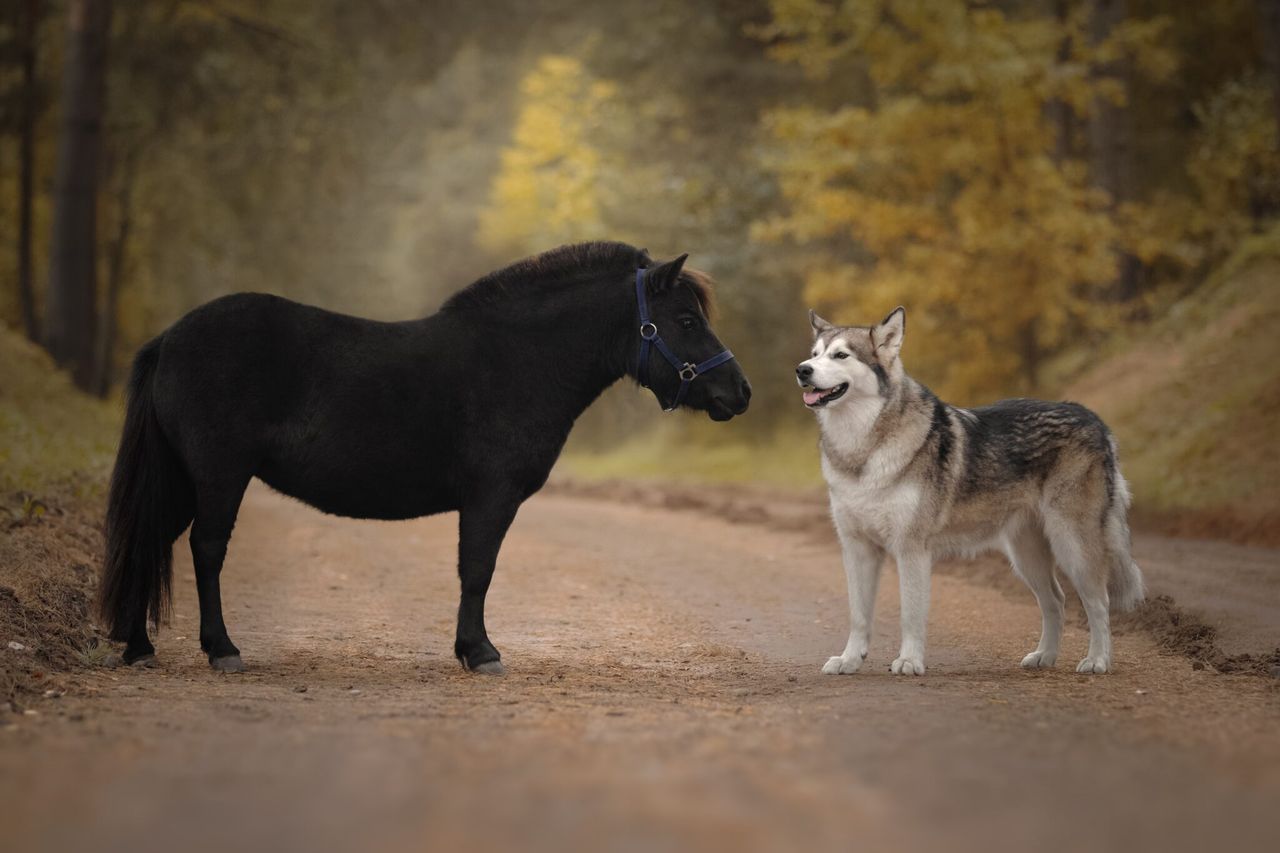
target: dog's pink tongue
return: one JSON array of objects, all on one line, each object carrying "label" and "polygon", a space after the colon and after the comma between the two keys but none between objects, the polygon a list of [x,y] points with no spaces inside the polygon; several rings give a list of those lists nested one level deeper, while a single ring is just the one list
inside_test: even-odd
[{"label": "dog's pink tongue", "polygon": [[812,391],[803,391],[803,400],[806,405],[812,405],[820,400],[822,395],[820,391],[812,390]]}]

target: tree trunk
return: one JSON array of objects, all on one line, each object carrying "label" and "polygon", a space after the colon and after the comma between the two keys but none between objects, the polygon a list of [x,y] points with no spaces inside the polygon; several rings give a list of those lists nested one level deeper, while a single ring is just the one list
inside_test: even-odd
[{"label": "tree trunk", "polygon": [[111,0],[70,0],[63,88],[63,108],[57,158],[49,282],[45,321],[45,346],[59,365],[70,369],[77,386],[92,391],[96,296],[96,211],[105,95],[106,55],[111,15]]},{"label": "tree trunk", "polygon": [[[1128,105],[1118,105],[1105,98],[1095,98],[1088,123],[1091,175],[1094,185],[1109,193],[1113,212],[1134,197],[1134,176],[1131,139],[1132,134]],[[1096,44],[1105,40],[1116,26],[1124,21],[1127,12],[1125,0],[1093,0],[1090,24],[1091,41]],[[1141,265],[1137,258],[1117,247],[1117,277],[1114,284],[1112,296],[1119,301],[1128,301],[1137,295]],[[1115,79],[1127,90],[1127,69],[1121,60],[1094,68],[1095,77]]]},{"label": "tree trunk", "polygon": [[118,325],[118,307],[127,259],[128,243],[132,227],[132,204],[137,155],[135,151],[128,153],[120,173],[116,203],[117,215],[116,232],[110,246],[104,303],[100,312],[97,333],[97,348],[94,364],[94,392],[104,398],[109,392],[113,375],[115,342]]},{"label": "tree trunk", "polygon": [[[1054,131],[1053,161],[1060,166],[1070,159],[1074,151],[1075,115],[1069,104],[1060,98],[1055,98],[1048,103],[1048,116]],[[1054,16],[1059,25],[1065,28],[1069,18],[1069,6],[1067,0],[1054,0]],[[1056,60],[1059,66],[1063,65],[1071,58],[1071,37],[1065,36],[1060,40],[1056,56]]]},{"label": "tree trunk", "polygon": [[39,341],[39,332],[35,310],[32,255],[33,247],[33,205],[35,158],[35,127],[37,111],[36,56],[36,28],[39,11],[39,0],[24,0],[20,30],[22,65],[22,89],[20,111],[20,158],[18,246],[18,292],[25,333],[30,340]]},{"label": "tree trunk", "polygon": [[1280,0],[1257,0],[1257,7],[1262,28],[1263,58],[1272,85],[1273,107],[1277,128],[1277,138],[1280,139]]}]

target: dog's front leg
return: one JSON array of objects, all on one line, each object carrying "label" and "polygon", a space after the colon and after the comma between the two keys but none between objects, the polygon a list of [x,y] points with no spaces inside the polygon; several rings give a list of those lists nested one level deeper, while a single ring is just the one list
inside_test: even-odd
[{"label": "dog's front leg", "polygon": [[822,670],[825,674],[852,674],[858,670],[867,654],[877,588],[884,555],[883,549],[842,530],[840,534],[848,591],[850,614],[850,633],[843,654],[829,658]]},{"label": "dog's front leg", "polygon": [[925,671],[924,659],[930,590],[931,568],[931,555],[925,551],[911,550],[896,554],[900,586],[902,643],[898,658],[893,661],[890,669],[894,674],[911,675],[923,675]]}]

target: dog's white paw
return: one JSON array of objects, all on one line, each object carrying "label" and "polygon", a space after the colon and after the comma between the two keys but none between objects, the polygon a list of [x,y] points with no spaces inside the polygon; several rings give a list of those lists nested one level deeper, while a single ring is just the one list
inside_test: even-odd
[{"label": "dog's white paw", "polygon": [[1030,669],[1049,668],[1055,665],[1057,656],[1056,652],[1043,651],[1037,650],[1025,656],[1021,662],[1021,667]]},{"label": "dog's white paw", "polygon": [[1109,659],[1102,656],[1091,657],[1093,656],[1082,659],[1077,667],[1077,673],[1096,674],[1106,674],[1109,670]]},{"label": "dog's white paw", "polygon": [[903,656],[894,660],[890,667],[892,674],[905,675],[925,675],[925,666],[921,658],[907,657]]},{"label": "dog's white paw", "polygon": [[858,656],[852,657],[846,657],[842,655],[830,657],[822,668],[822,672],[829,675],[836,674],[853,674],[858,671],[862,663],[862,657]]}]

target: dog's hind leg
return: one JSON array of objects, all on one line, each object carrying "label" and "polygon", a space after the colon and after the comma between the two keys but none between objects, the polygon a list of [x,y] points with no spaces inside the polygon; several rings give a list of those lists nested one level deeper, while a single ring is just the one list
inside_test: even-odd
[{"label": "dog's hind leg", "polygon": [[1077,672],[1105,674],[1111,667],[1111,637],[1109,625],[1109,596],[1107,588],[1107,569],[1100,530],[1086,530],[1087,525],[1067,514],[1047,509],[1045,515],[1045,530],[1055,557],[1064,574],[1070,579],[1080,598],[1088,619],[1090,638],[1088,653],[1077,666]]},{"label": "dog's hind leg", "polygon": [[821,671],[826,674],[852,674],[858,670],[868,651],[875,599],[885,551],[877,546],[841,531],[844,570],[846,574],[850,614],[850,632],[846,646],[842,654],[829,658]]},{"label": "dog's hind leg", "polygon": [[1065,596],[1054,574],[1054,562],[1050,544],[1038,522],[1027,523],[1007,537],[1005,550],[1015,571],[1033,592],[1042,611],[1042,632],[1037,648],[1022,659],[1021,666],[1028,668],[1048,668],[1054,665],[1058,655],[1063,624]]},{"label": "dog's hind leg", "polygon": [[891,664],[891,673],[905,675],[923,675],[925,671],[924,658],[929,604],[932,561],[931,555],[926,551],[912,551],[896,554],[900,588],[902,642],[899,655]]},{"label": "dog's hind leg", "polygon": [[223,478],[215,483],[198,482],[196,492],[196,512],[190,535],[200,612],[200,642],[212,668],[224,672],[241,672],[244,668],[238,649],[229,638],[223,619],[220,589],[220,576],[228,545],[242,499],[249,480],[248,476],[241,478]]}]

